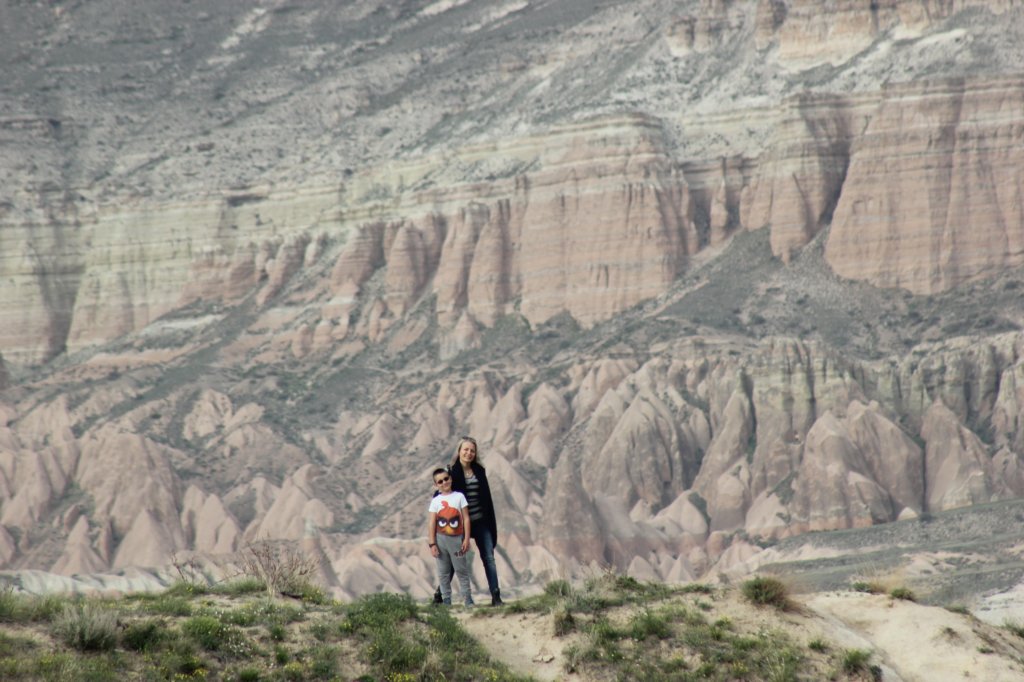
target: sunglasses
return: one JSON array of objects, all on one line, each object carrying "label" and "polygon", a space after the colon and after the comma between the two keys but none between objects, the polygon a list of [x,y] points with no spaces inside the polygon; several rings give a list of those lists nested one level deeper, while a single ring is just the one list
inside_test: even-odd
[{"label": "sunglasses", "polygon": [[450,476],[448,477],[437,479],[436,478],[435,483],[439,485],[445,483],[452,480]]}]

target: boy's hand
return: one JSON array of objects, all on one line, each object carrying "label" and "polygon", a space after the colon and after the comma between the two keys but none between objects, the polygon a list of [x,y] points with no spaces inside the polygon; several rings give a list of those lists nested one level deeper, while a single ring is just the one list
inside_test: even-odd
[{"label": "boy's hand", "polygon": [[469,546],[469,537],[464,534],[461,545],[460,556],[464,555],[468,552]]},{"label": "boy's hand", "polygon": [[436,544],[435,544],[430,547],[431,553],[434,558],[438,558],[440,556],[440,552],[439,549]]}]

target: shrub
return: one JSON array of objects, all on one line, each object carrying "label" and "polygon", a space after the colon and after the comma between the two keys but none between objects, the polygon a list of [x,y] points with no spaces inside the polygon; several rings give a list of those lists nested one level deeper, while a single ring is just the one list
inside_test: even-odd
[{"label": "shrub", "polygon": [[891,590],[890,595],[892,598],[914,602],[916,602],[916,596],[913,591],[905,587],[898,587]]},{"label": "shrub", "polygon": [[216,593],[231,596],[242,596],[267,591],[267,586],[263,581],[254,577],[241,577],[217,586],[211,590]]},{"label": "shrub", "polygon": [[571,585],[565,580],[553,580],[544,586],[544,593],[549,596],[556,597],[569,597],[572,593]]},{"label": "shrub", "polygon": [[153,660],[156,670],[144,678],[157,677],[168,679],[179,679],[203,675],[206,670],[206,663],[196,652],[193,643],[189,640],[175,638],[170,640],[166,649],[161,651]]},{"label": "shrub", "polygon": [[553,618],[554,624],[554,632],[555,636],[563,636],[573,631],[576,626],[576,621],[570,610],[562,608],[556,611]]},{"label": "shrub", "polygon": [[250,667],[239,669],[236,679],[240,682],[258,682],[261,678],[260,670]]},{"label": "shrub", "polygon": [[857,592],[872,594],[881,594],[886,592],[885,588],[877,583],[862,581],[856,581],[851,584],[851,589]]},{"label": "shrub", "polygon": [[165,632],[165,624],[159,620],[151,619],[129,624],[123,631],[121,637],[122,644],[126,649],[143,652],[155,649],[159,644]]},{"label": "shrub", "polygon": [[827,642],[820,638],[815,638],[808,643],[808,647],[813,651],[821,653],[827,652],[829,650],[829,646]]},{"label": "shrub", "polygon": [[287,631],[283,624],[277,623],[273,623],[268,626],[268,634],[271,640],[281,642],[287,638]]},{"label": "shrub", "polygon": [[1004,622],[1004,628],[1019,637],[1024,638],[1024,624],[1014,621],[1008,620]]},{"label": "shrub", "polygon": [[699,583],[691,583],[679,588],[679,592],[686,594],[692,593],[696,593],[708,595],[712,594],[714,590],[710,585]]},{"label": "shrub", "polygon": [[333,679],[337,676],[338,668],[338,652],[334,647],[326,646],[321,646],[314,649],[312,653],[312,660],[310,664],[310,674],[313,679]]},{"label": "shrub", "polygon": [[53,595],[35,596],[16,593],[11,585],[5,585],[0,591],[0,623],[7,622],[25,623],[30,622],[49,622],[62,613],[69,601],[64,597]]},{"label": "shrub", "polygon": [[240,570],[244,577],[262,582],[270,595],[283,594],[296,597],[319,604],[326,603],[326,598],[322,590],[313,584],[319,565],[319,561],[299,551],[267,542],[249,544],[241,553]]},{"label": "shrub", "polygon": [[285,624],[303,620],[305,616],[303,610],[293,605],[280,603],[270,599],[262,599],[250,602],[243,607],[229,612],[225,616],[226,621],[236,625],[245,626],[261,623],[266,624]]},{"label": "shrub", "polygon": [[663,615],[653,613],[648,610],[644,610],[633,617],[629,625],[630,634],[631,638],[638,641],[642,641],[651,636],[661,639],[667,639],[671,634],[671,629],[669,626],[667,618]]},{"label": "shrub", "polygon": [[788,594],[788,590],[784,583],[778,579],[773,577],[758,576],[747,581],[742,586],[742,592],[745,597],[754,604],[760,606],[771,606],[781,610],[786,610],[792,607]]},{"label": "shrub", "polygon": [[422,644],[408,639],[394,626],[386,626],[374,631],[372,640],[366,649],[366,653],[371,663],[378,665],[385,673],[404,672],[420,668],[427,659],[428,652]]},{"label": "shrub", "polygon": [[351,632],[363,629],[371,629],[393,624],[417,617],[417,606],[410,596],[390,593],[378,593],[361,598],[346,608],[346,620],[342,625],[343,631]]},{"label": "shrub", "polygon": [[52,622],[53,635],[70,647],[83,651],[110,651],[117,645],[117,619],[114,613],[92,603],[85,602],[66,606],[60,615]]},{"label": "shrub", "polygon": [[72,680],[86,682],[98,682],[120,678],[109,656],[81,656],[63,652],[50,652],[27,662],[27,672],[32,680]]},{"label": "shrub", "polygon": [[327,622],[319,621],[310,625],[308,631],[311,636],[318,641],[322,642],[326,641],[330,633],[330,628]]},{"label": "shrub", "polygon": [[177,596],[189,598],[206,594],[210,591],[205,585],[201,585],[194,582],[179,580],[170,585],[162,594],[169,596]]},{"label": "shrub", "polygon": [[302,664],[296,661],[292,661],[283,666],[280,672],[282,679],[297,682],[307,679],[306,672]]},{"label": "shrub", "polygon": [[623,654],[617,643],[625,635],[604,617],[599,617],[591,626],[588,633],[589,645],[581,654],[584,660],[615,662],[623,660]]},{"label": "shrub", "polygon": [[563,658],[563,668],[566,673],[572,674],[578,672],[583,661],[583,650],[577,645],[571,645],[562,650]]},{"label": "shrub", "polygon": [[195,616],[184,622],[181,626],[182,632],[206,650],[216,651],[225,645],[229,627],[213,616]]},{"label": "shrub", "polygon": [[429,637],[433,642],[440,643],[444,652],[457,652],[460,657],[464,659],[468,657],[481,662],[487,660],[485,649],[463,629],[447,608],[433,611],[426,616],[426,623],[430,629]]},{"label": "shrub", "polygon": [[144,608],[147,612],[159,615],[182,617],[192,616],[193,608],[191,601],[185,597],[164,593],[151,600],[146,601]]},{"label": "shrub", "polygon": [[0,622],[16,622],[19,618],[19,613],[21,609],[22,597],[14,592],[13,587],[9,585],[5,585],[0,591]]},{"label": "shrub", "polygon": [[867,650],[859,649],[847,649],[842,654],[840,660],[840,665],[842,672],[848,675],[855,675],[869,671],[871,652]]},{"label": "shrub", "polygon": [[520,614],[529,612],[535,605],[531,603],[531,600],[527,599],[519,599],[515,601],[506,603],[505,610],[510,614]]},{"label": "shrub", "polygon": [[282,590],[282,594],[297,598],[306,603],[317,605],[326,605],[330,600],[325,591],[320,587],[308,581],[296,581]]},{"label": "shrub", "polygon": [[613,582],[614,588],[620,591],[641,591],[644,587],[634,578],[624,574],[615,574]]}]

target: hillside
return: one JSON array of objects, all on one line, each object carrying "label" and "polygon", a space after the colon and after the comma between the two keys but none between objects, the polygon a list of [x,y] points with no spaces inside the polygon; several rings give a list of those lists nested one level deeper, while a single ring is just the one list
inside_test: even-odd
[{"label": "hillside", "polygon": [[893,590],[892,595],[837,592],[797,601],[785,596],[780,583],[755,578],[732,590],[692,584],[674,586],[641,583],[626,576],[605,573],[573,587],[567,581],[550,582],[540,594],[497,609],[418,605],[406,596],[378,592],[350,603],[331,602],[309,585],[301,599],[268,595],[262,582],[245,577],[210,588],[184,581],[159,594],[131,594],[113,598],[68,599],[0,593],[0,667],[6,679],[107,679],[382,680],[486,679],[490,680],[633,679],[658,680],[926,680],[936,682],[974,677],[994,682],[1017,680],[1024,670],[1024,642],[1020,625],[988,626],[958,609],[918,606],[909,590]]}]

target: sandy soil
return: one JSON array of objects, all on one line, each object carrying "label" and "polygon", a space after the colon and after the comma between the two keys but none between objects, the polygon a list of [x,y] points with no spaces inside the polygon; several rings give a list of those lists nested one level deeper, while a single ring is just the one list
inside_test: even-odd
[{"label": "sandy soil", "polygon": [[[856,641],[865,641],[899,679],[909,682],[939,682],[957,680],[983,680],[987,682],[1011,682],[1024,680],[1024,667],[1020,658],[1024,650],[1024,640],[1003,628],[995,627],[969,616],[941,608],[892,599],[888,596],[853,593],[825,593],[809,597],[806,603],[821,623],[828,638],[844,646],[859,646]],[[887,675],[885,680],[898,679]]]},{"label": "sandy soil", "polygon": [[[937,682],[973,680],[988,682],[1021,682],[1024,678],[1024,639],[1005,628],[988,624],[970,615],[880,595],[851,592],[833,592],[799,596],[796,609],[786,613],[750,606],[732,589],[712,597],[716,617],[727,616],[739,629],[754,632],[764,628],[784,630],[798,644],[820,639],[829,643],[833,666],[836,655],[847,649],[865,649],[873,652],[871,663],[880,666],[885,682]],[[584,679],[578,675],[564,673],[563,650],[581,636],[555,638],[551,614],[523,613],[517,614],[483,609],[457,614],[465,627],[496,657],[517,672],[544,681]]]},{"label": "sandy soil", "polygon": [[486,647],[493,657],[505,663],[515,672],[548,682],[564,678],[562,650],[573,640],[569,638],[555,638],[553,630],[551,615],[534,613],[491,615],[478,610],[473,613],[458,613],[463,626]]}]

